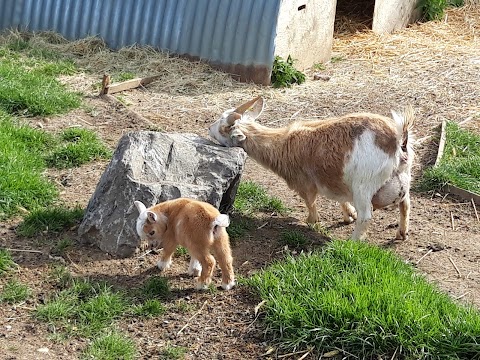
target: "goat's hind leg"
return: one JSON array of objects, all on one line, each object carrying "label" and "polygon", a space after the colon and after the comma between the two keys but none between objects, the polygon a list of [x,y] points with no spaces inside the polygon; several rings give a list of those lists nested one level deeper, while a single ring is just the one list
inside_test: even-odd
[{"label": "goat's hind leg", "polygon": [[306,222],[310,224],[314,224],[318,222],[319,222],[319,218],[315,202],[317,197],[317,193],[316,189],[309,189],[305,190],[303,189],[298,191],[299,195],[304,199],[306,205],[309,212]]},{"label": "goat's hind leg", "polygon": [[228,235],[225,229],[222,229],[223,234],[219,234],[215,241],[214,240],[213,250],[218,262],[222,275],[222,283],[221,285],[224,290],[229,290],[235,286],[234,274],[233,265],[233,260],[229,243]]},{"label": "goat's hind leg", "polygon": [[341,204],[341,206],[343,217],[345,223],[349,224],[353,222],[357,219],[357,213],[355,207],[348,202],[345,202]]}]

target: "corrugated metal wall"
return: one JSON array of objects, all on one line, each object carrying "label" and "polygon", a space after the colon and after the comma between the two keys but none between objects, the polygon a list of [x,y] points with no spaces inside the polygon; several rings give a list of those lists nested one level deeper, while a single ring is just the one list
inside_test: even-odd
[{"label": "corrugated metal wall", "polygon": [[133,44],[148,45],[192,58],[206,60],[215,66],[237,75],[242,80],[251,80],[262,83],[268,83],[274,56],[274,45],[279,8],[282,0],[0,0],[0,29],[14,28],[35,31],[53,30],[71,40],[83,38],[92,35],[101,36],[110,47],[114,49]]}]

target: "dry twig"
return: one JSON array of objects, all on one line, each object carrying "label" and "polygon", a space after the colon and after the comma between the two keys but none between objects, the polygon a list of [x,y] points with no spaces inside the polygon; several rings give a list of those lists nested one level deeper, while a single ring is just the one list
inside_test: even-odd
[{"label": "dry twig", "polygon": [[189,326],[190,321],[200,313],[206,304],[208,300],[205,300],[204,302],[198,311],[194,314],[188,319],[186,324],[178,331],[176,335],[179,336],[183,330]]},{"label": "dry twig", "polygon": [[454,267],[459,277],[461,277],[461,273],[453,260],[449,255],[449,259],[452,264]]}]

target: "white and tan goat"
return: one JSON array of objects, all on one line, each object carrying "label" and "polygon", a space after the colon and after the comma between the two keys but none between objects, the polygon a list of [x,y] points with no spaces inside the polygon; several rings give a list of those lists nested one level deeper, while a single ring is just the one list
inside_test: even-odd
[{"label": "white and tan goat", "polygon": [[387,117],[370,113],[353,113],[341,117],[312,121],[297,121],[281,128],[272,128],[261,125],[254,121],[262,112],[265,103],[260,96],[234,109],[227,110],[209,129],[210,136],[224,146],[238,146],[243,148],[249,156],[284,179],[290,188],[294,190],[304,199],[309,212],[307,223],[316,223],[319,219],[315,203],[318,193],[341,203],[344,220],[348,222],[356,221],[352,238],[359,239],[364,236],[372,215],[372,210],[395,204],[399,204],[400,214],[399,228],[396,235],[396,239],[406,239],[408,235],[410,204],[409,192],[413,157],[412,138],[410,133],[413,125],[413,111],[407,111],[403,116],[392,111],[393,120]]},{"label": "white and tan goat", "polygon": [[139,214],[136,224],[136,230],[142,240],[146,240],[149,247],[156,248],[164,247],[160,262],[156,263],[160,270],[168,269],[172,262],[172,256],[178,245],[185,246],[191,257],[188,273],[194,276],[199,276],[196,289],[206,289],[211,281],[217,258],[222,274],[222,289],[229,290],[235,285],[231,251],[228,234],[225,228],[229,226],[229,215],[222,214],[213,206],[205,202],[184,198],[179,198],[172,200],[165,201],[149,208],[139,201],[134,202]]}]

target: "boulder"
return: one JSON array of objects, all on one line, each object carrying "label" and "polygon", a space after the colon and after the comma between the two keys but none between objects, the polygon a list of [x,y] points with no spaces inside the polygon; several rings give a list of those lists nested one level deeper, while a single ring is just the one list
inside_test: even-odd
[{"label": "boulder", "polygon": [[79,228],[81,242],[96,244],[104,251],[116,256],[123,257],[131,256],[139,245],[140,240],[136,232],[136,221],[138,214],[134,204],[134,200],[140,200],[148,207],[163,201],[180,197],[188,197],[211,203],[225,214],[231,210],[246,159],[246,153],[240,148],[225,148],[195,134],[183,133],[164,133],[149,131],[127,133],[121,138],[111,161],[102,175],[94,193],[89,202],[82,222]]}]

